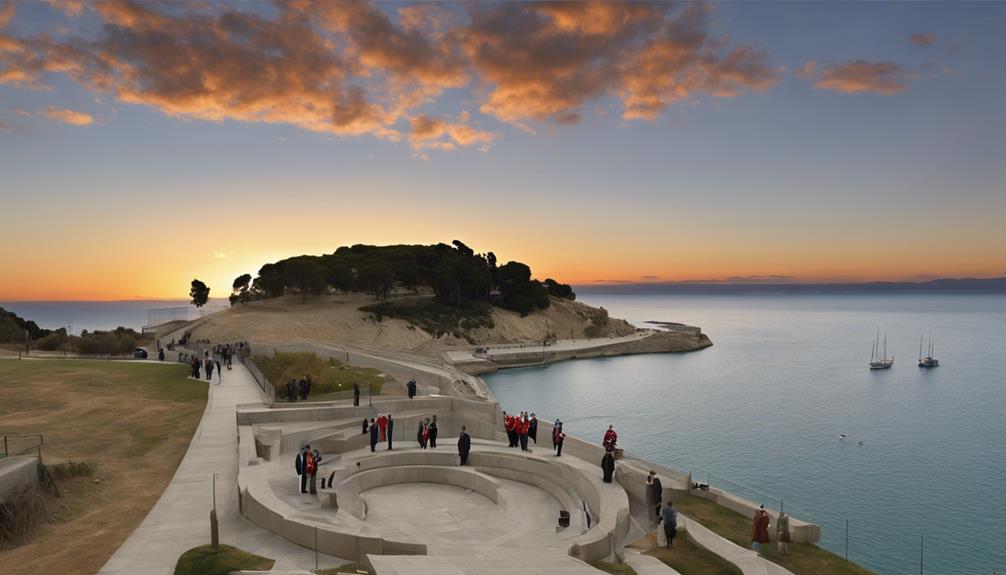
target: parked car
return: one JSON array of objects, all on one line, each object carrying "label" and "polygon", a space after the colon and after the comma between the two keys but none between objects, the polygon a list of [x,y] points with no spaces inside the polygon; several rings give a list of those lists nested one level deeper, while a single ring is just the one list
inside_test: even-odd
[{"label": "parked car", "polygon": [[133,354],[134,358],[141,359],[148,359],[148,353],[145,349],[141,348],[135,348]]}]

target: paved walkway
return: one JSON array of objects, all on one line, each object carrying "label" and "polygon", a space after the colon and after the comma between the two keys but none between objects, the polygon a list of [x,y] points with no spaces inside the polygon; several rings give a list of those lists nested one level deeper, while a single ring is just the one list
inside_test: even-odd
[{"label": "paved walkway", "polygon": [[[109,560],[99,573],[114,575],[122,574],[171,575],[178,558],[184,551],[210,542],[209,513],[212,507],[212,476],[217,473],[216,496],[221,542],[276,560],[275,570],[314,569],[316,553],[295,545],[255,526],[241,516],[238,509],[236,404],[263,402],[260,390],[248,371],[242,364],[235,362],[231,371],[225,371],[222,384],[210,384],[207,406],[187,452],[167,488],[141,524]],[[320,554],[318,561],[321,568],[337,566],[348,561]]]},{"label": "paved walkway", "polygon": [[661,561],[651,556],[643,554],[633,549],[627,548],[625,551],[624,562],[628,565],[635,571],[637,575],[680,575],[677,571]]}]

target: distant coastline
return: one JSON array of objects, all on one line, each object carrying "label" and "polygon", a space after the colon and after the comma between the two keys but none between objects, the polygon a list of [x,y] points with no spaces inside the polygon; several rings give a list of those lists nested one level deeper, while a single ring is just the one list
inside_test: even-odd
[{"label": "distant coastline", "polygon": [[1006,277],[998,278],[949,278],[918,282],[804,283],[769,283],[716,281],[702,282],[682,282],[611,283],[575,285],[576,293],[589,294],[643,295],[652,294],[713,295],[720,294],[888,294],[909,293],[1006,294]]}]

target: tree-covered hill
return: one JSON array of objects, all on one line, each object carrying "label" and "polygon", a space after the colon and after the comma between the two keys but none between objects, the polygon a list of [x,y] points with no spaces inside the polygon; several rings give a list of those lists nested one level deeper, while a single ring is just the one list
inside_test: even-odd
[{"label": "tree-covered hill", "polygon": [[32,340],[38,339],[46,336],[52,333],[51,330],[40,328],[35,322],[24,319],[15,314],[0,307],[0,343],[24,343],[25,339],[25,332],[27,332]]},{"label": "tree-covered hill", "polygon": [[533,279],[530,267],[515,260],[499,266],[493,252],[478,253],[456,239],[452,244],[375,246],[358,244],[350,247],[340,247],[334,253],[320,256],[299,256],[263,265],[254,281],[249,274],[235,278],[231,304],[257,299],[278,297],[288,293],[298,293],[304,296],[332,291],[369,293],[385,301],[395,289],[415,290],[429,287],[438,303],[457,308],[464,308],[487,303],[526,315],[536,309],[547,309],[550,304],[549,295],[574,300],[575,295],[571,287],[549,278],[543,281]]}]

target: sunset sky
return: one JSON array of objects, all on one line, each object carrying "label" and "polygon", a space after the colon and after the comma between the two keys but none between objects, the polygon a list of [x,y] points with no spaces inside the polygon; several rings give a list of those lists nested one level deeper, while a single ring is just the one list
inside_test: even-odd
[{"label": "sunset sky", "polygon": [[463,241],[475,249],[527,262],[537,275],[574,283],[776,277],[784,282],[1002,276],[1006,259],[1006,3],[941,2],[596,4],[456,3],[449,4],[24,2],[0,3],[0,300],[184,297],[194,276],[209,283],[215,296],[227,296],[233,277],[290,255],[331,253],[340,245]]}]

